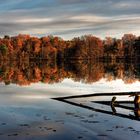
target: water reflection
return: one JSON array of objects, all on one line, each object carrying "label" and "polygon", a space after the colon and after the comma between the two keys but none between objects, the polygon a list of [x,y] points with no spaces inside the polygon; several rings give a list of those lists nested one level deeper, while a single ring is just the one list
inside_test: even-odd
[{"label": "water reflection", "polygon": [[[134,97],[134,101],[116,101],[116,97],[114,96],[111,101],[111,106],[113,114],[116,114],[117,112],[115,107],[118,107],[126,109],[134,110],[134,113],[137,119],[138,118],[140,117],[140,94],[139,96],[140,93],[135,94],[133,95],[133,94],[129,96],[135,96]],[[134,108],[132,107],[125,106],[124,104],[129,104],[127,105],[132,104],[134,104]]]},{"label": "water reflection", "polygon": [[136,95],[134,100],[135,110],[134,111],[136,116],[139,117],[140,117],[140,96]]},{"label": "water reflection", "polygon": [[[101,93],[84,95],[72,96],[71,96],[56,98],[53,99],[60,101],[76,106],[84,108],[90,110],[106,114],[118,116],[124,118],[126,118],[134,120],[140,120],[140,93],[138,92],[122,92],[118,93]],[[92,104],[88,102],[92,102],[94,104]],[[133,115],[130,113],[133,112]],[[133,99],[132,97],[133,95]],[[110,109],[109,107],[110,105]],[[122,98],[119,98],[120,97]],[[122,100],[119,100],[120,99]]]},{"label": "water reflection", "polygon": [[[132,84],[124,84],[127,83],[132,83],[139,80],[139,64],[120,62],[110,62],[106,63],[89,61],[79,61],[75,62],[71,61],[67,62],[44,62],[40,61],[34,62],[4,62],[0,61],[0,81],[4,83],[0,85],[0,139],[31,139],[36,139],[41,140],[46,139],[50,140],[65,139],[71,140],[72,139],[85,139],[89,140],[106,138],[107,139],[137,139],[140,134],[140,94],[139,92],[130,92],[131,91],[139,91],[139,82]],[[23,85],[18,87],[14,84]],[[114,80],[111,82],[106,82],[107,79],[109,81]],[[29,85],[32,83],[36,83],[37,84]],[[129,92],[123,92],[128,90]],[[117,93],[111,93],[113,92],[119,92]],[[10,86],[3,85],[5,84]],[[41,84],[46,83],[48,84]]]},{"label": "water reflection", "polygon": [[76,81],[90,84],[98,81],[103,78],[104,78],[108,81],[119,79],[121,79],[126,83],[132,83],[136,81],[139,81],[140,77],[140,64],[135,63],[115,62],[106,62],[106,63],[95,61],[97,62],[93,62],[91,59],[90,61],[74,61],[64,62],[66,61],[61,62],[47,61],[49,62],[44,61],[44,62],[40,61],[34,62],[36,61],[26,62],[22,62],[22,63],[17,61],[7,62],[0,62],[0,82],[4,82],[7,85],[12,84],[10,83],[21,85],[31,85],[29,84],[34,83],[41,82],[51,84],[61,82],[66,78],[70,78]]}]

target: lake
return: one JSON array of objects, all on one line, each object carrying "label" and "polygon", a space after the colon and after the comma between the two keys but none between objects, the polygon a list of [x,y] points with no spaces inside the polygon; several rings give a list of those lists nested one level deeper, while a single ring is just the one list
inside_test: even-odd
[{"label": "lake", "polygon": [[107,139],[138,140],[140,137],[140,96],[139,98],[140,84],[139,80],[140,76],[139,69],[140,64],[119,62],[109,62],[105,63],[97,62],[86,62],[78,61],[77,63],[73,62],[64,62],[60,64],[53,62],[44,63],[40,62],[21,63],[19,62],[1,62],[0,67],[0,139],[15,140],[54,140],[63,139],[71,140],[82,139],[80,140]]}]

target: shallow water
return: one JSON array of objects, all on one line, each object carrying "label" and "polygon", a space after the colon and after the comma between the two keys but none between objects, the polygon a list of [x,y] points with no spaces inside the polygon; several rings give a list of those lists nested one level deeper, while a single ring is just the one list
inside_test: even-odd
[{"label": "shallow water", "polygon": [[[105,76],[94,82],[86,82],[82,80],[78,80],[71,78],[64,78],[59,82],[47,83],[43,83],[39,81],[35,82],[32,82],[28,85],[23,85],[17,84],[20,82],[12,82],[7,85],[3,79],[0,85],[0,139],[27,140],[32,140],[30,139],[39,140],[51,140],[66,139],[70,140],[75,139],[91,140],[95,139],[107,139],[138,140],[140,137],[140,118],[136,111],[136,106],[134,100],[139,94],[140,81],[134,79],[134,82],[129,83],[125,83],[124,80],[118,78],[110,80]],[[117,98],[113,103],[113,97]]]}]

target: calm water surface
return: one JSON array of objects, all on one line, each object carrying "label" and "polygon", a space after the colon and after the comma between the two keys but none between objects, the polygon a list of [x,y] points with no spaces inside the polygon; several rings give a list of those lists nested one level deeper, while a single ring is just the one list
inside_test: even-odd
[{"label": "calm water surface", "polygon": [[[5,80],[1,80],[0,89],[0,139],[26,140],[56,140],[60,139],[61,140],[65,139],[72,140],[81,139],[86,140],[101,139],[119,139],[136,140],[140,139],[140,117],[139,108],[136,103],[136,98],[139,99],[139,95],[140,83],[138,79],[125,83],[123,78],[114,78],[110,80],[107,76],[106,72],[104,76],[93,82],[85,82],[85,80],[70,77],[70,78],[66,77],[60,82],[45,83],[40,80],[36,82],[31,82],[29,85],[19,84],[20,79],[17,83],[15,82],[10,82],[10,84],[6,84]],[[20,75],[17,70],[17,75],[22,79]],[[132,72],[130,78],[128,79],[132,79]],[[0,75],[5,75],[5,72]],[[36,77],[40,75],[37,73]]]}]

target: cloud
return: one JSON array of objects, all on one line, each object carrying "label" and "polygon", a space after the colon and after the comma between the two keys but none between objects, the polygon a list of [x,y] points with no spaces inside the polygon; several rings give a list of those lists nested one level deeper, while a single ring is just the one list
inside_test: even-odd
[{"label": "cloud", "polygon": [[103,37],[107,35],[120,37],[124,33],[129,33],[131,32],[140,35],[140,8],[139,10],[140,5],[140,1],[138,0],[98,0],[68,0],[70,1],[62,0],[40,0],[36,1],[32,0],[18,0],[20,1],[14,0],[10,1],[6,0],[4,1],[0,1],[0,35],[2,36],[6,34],[13,35],[20,33],[33,34],[31,35],[42,36],[48,34],[58,35],[62,37],[67,39],[72,38],[75,36],[79,36],[85,34],[92,34],[100,36],[98,37]]},{"label": "cloud", "polygon": [[62,0],[56,0],[58,4],[59,2],[61,5],[64,4],[75,4],[88,3],[94,1],[92,0],[68,0],[70,1]]},{"label": "cloud", "polygon": [[124,10],[128,9],[130,10],[131,9],[137,9],[138,7],[139,4],[140,6],[140,1],[132,1],[132,0],[128,2],[124,1],[117,2],[116,5],[114,2],[114,7],[118,9],[126,9]]}]

